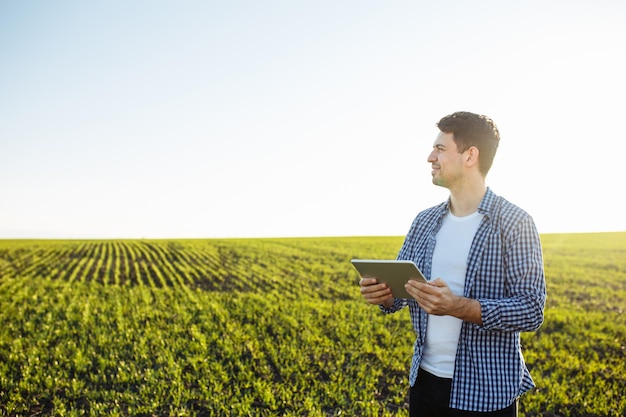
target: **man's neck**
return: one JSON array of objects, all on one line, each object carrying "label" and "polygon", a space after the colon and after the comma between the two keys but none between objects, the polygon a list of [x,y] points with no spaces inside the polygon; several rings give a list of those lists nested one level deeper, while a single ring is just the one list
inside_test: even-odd
[{"label": "man's neck", "polygon": [[450,210],[452,214],[458,217],[463,217],[476,212],[486,192],[486,187],[483,181],[482,183],[466,184],[465,187],[455,190],[450,190]]}]

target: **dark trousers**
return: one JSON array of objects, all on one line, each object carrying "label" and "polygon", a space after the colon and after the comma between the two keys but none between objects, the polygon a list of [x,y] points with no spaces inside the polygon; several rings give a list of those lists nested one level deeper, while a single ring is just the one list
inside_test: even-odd
[{"label": "dark trousers", "polygon": [[486,413],[458,410],[449,408],[449,404],[451,388],[451,379],[437,377],[419,368],[418,376],[414,385],[410,390],[410,417],[477,417],[482,416],[505,417],[518,417],[517,400],[505,409]]}]

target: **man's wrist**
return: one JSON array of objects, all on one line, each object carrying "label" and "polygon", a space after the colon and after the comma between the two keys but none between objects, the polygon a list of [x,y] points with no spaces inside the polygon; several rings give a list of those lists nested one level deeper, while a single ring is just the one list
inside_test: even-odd
[{"label": "man's wrist", "polygon": [[465,321],[480,325],[482,325],[482,314],[480,302],[478,300],[465,297],[458,297],[458,298],[454,312],[454,316]]},{"label": "man's wrist", "polygon": [[395,298],[391,298],[382,302],[380,305],[381,306],[388,309],[392,307],[393,306],[395,302]]}]

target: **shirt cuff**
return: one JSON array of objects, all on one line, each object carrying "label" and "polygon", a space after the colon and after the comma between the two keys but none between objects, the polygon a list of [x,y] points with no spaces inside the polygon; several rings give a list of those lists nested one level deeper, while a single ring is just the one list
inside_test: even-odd
[{"label": "shirt cuff", "polygon": [[403,308],[404,304],[404,299],[400,298],[394,298],[394,302],[392,306],[388,308],[381,304],[379,306],[382,312],[387,313],[385,314],[393,313]]},{"label": "shirt cuff", "polygon": [[478,328],[481,328],[486,330],[499,328],[501,323],[501,319],[498,306],[498,302],[495,300],[482,299],[478,299],[481,306],[481,314],[482,326],[477,325]]}]

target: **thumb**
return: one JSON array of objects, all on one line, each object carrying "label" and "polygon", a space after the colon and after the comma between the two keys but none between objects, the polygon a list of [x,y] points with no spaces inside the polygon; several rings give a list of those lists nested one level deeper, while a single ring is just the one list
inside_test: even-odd
[{"label": "thumb", "polygon": [[441,278],[440,279],[439,277],[434,280],[429,281],[429,284],[438,287],[446,287],[447,285],[445,281]]}]

